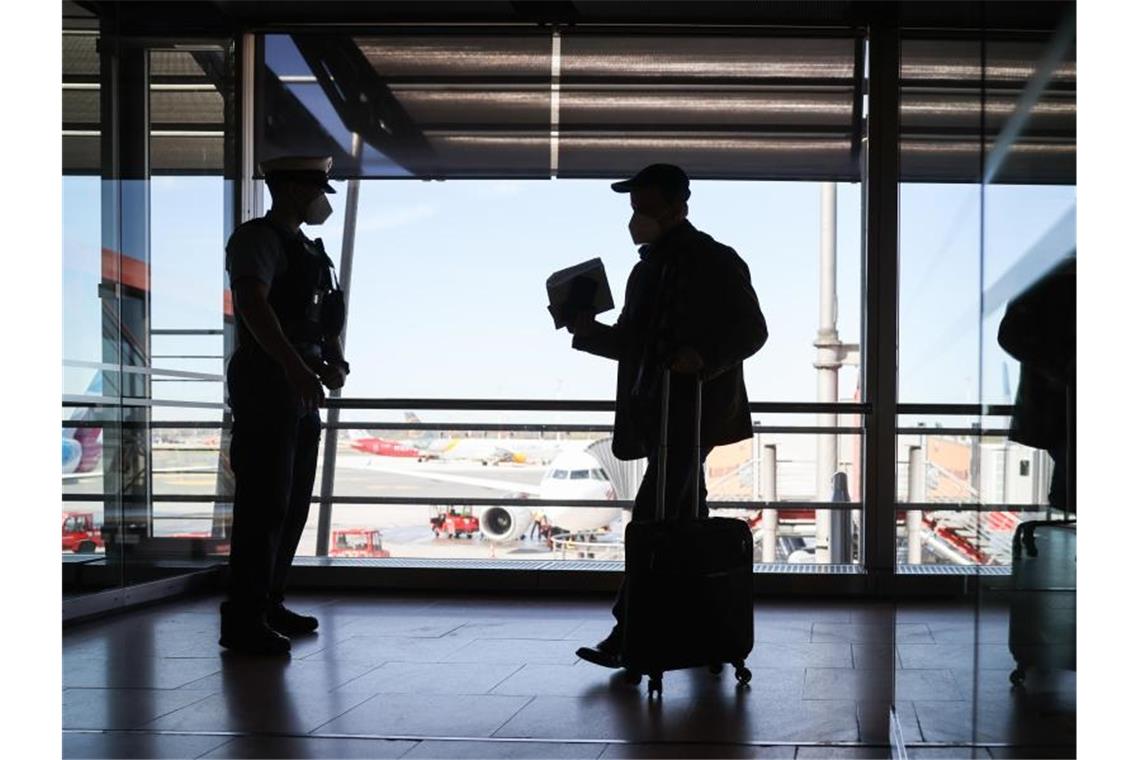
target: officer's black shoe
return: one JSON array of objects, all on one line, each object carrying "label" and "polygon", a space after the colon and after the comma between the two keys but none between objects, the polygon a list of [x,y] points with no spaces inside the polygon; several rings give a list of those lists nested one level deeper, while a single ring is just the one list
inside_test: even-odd
[{"label": "officer's black shoe", "polygon": [[578,657],[591,663],[604,667],[616,669],[622,667],[621,656],[621,637],[615,633],[612,633],[593,647],[580,647],[576,653]]},{"label": "officer's black shoe", "polygon": [[286,635],[297,635],[315,632],[319,624],[317,618],[299,614],[285,608],[283,604],[278,604],[270,607],[266,617],[267,622],[273,630]]},{"label": "officer's black shoe", "polygon": [[221,635],[219,639],[219,645],[235,652],[253,655],[281,656],[289,654],[291,647],[289,640],[268,626],[263,616],[250,614],[245,612],[236,612],[228,602],[222,604],[221,617]]}]

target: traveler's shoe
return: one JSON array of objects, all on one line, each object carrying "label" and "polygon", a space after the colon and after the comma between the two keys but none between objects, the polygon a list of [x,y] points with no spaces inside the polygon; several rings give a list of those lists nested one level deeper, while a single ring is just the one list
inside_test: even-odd
[{"label": "traveler's shoe", "polygon": [[253,655],[281,656],[289,654],[291,647],[289,639],[269,627],[262,616],[234,612],[223,603],[221,619],[221,635],[219,639],[219,645],[233,651]]},{"label": "traveler's shoe", "polygon": [[317,618],[296,613],[285,608],[283,604],[279,604],[270,607],[266,617],[267,623],[273,630],[286,635],[296,635],[310,633],[316,630],[319,624]]},{"label": "traveler's shoe", "polygon": [[621,642],[620,637],[612,633],[593,647],[580,647],[576,653],[578,657],[591,663],[604,667],[615,669],[622,668],[621,655]]}]

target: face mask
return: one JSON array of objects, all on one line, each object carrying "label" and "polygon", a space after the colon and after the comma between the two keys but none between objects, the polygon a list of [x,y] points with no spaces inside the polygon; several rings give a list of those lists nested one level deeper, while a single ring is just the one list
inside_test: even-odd
[{"label": "face mask", "polygon": [[333,211],[332,207],[325,194],[321,193],[315,197],[310,202],[306,208],[303,220],[307,225],[321,225],[326,221]]},{"label": "face mask", "polygon": [[655,242],[661,233],[661,226],[657,220],[645,214],[638,212],[634,213],[629,223],[629,229],[633,242],[638,245],[647,244]]}]

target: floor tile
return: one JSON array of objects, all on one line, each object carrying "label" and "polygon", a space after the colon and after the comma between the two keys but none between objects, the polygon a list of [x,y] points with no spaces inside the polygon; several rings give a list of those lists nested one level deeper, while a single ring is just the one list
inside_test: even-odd
[{"label": "floor tile", "polygon": [[764,619],[769,621],[802,622],[812,623],[817,622],[846,623],[852,622],[852,614],[849,606],[838,604],[818,604],[791,602],[774,602],[758,601],[754,606],[754,613],[757,619]]},{"label": "floor tile", "polygon": [[691,758],[728,759],[745,759],[760,758],[774,760],[791,760],[795,757],[796,747],[792,745],[770,746],[712,744],[609,744],[601,756],[602,760],[657,758],[664,760]]},{"label": "floor tile", "polygon": [[802,746],[797,748],[796,760],[834,759],[839,760],[891,760],[890,746],[868,747],[850,746],[840,747]]},{"label": "floor tile", "polygon": [[121,758],[167,758],[174,759],[194,758],[230,741],[228,736],[196,736],[141,733],[70,733],[64,732],[62,745],[63,749],[62,756],[66,760]]},{"label": "floor tile", "polygon": [[514,639],[563,640],[581,626],[583,621],[574,618],[534,619],[514,619],[493,618],[489,619],[477,619],[466,623],[445,635],[449,639]]},{"label": "floor tile", "polygon": [[994,742],[1017,745],[1065,745],[1076,737],[1075,716],[1060,716],[1042,712],[1031,705],[1019,704],[1010,700],[978,701],[976,712],[971,702],[915,702],[924,740],[938,742]]},{"label": "floor tile", "polygon": [[412,760],[445,758],[459,760],[511,760],[517,758],[521,760],[558,759],[562,758],[591,760],[599,757],[607,745],[596,743],[505,742],[501,741],[441,741],[425,740],[403,757]]},{"label": "floor tile", "polygon": [[883,643],[890,642],[892,634],[896,643],[935,643],[928,627],[921,623],[908,623],[893,625],[874,625],[835,623],[817,623],[812,624],[811,642]]},{"label": "floor tile", "polygon": [[183,685],[180,690],[202,690],[217,692],[261,685],[268,690],[295,692],[329,692],[371,671],[375,666],[358,660],[343,660],[327,659],[310,660],[294,658],[257,658],[226,654],[220,658],[221,668],[218,672]]},{"label": "floor tile", "polygon": [[962,668],[980,667],[987,669],[1014,669],[1015,663],[1007,646],[1000,644],[928,644],[900,643],[897,647],[902,668],[931,669]]},{"label": "floor tile", "polygon": [[947,670],[876,671],[868,670],[807,668],[802,699],[876,699],[876,690],[889,698],[892,684],[895,698],[901,700],[960,700],[964,699],[951,672]]},{"label": "floor tile", "polygon": [[895,706],[904,742],[915,742],[923,740],[913,701],[899,700],[893,703],[874,700],[870,701],[862,700],[857,703],[857,716],[860,730],[859,737],[861,741],[871,743],[889,743],[891,730],[889,715],[891,707]]},{"label": "floor tile", "polygon": [[268,689],[262,684],[255,684],[248,687],[239,687],[217,694],[166,715],[146,725],[149,729],[179,731],[230,731],[306,734],[361,703],[367,696],[348,693],[319,693]]},{"label": "floor tile", "polygon": [[461,627],[469,622],[469,618],[455,615],[446,616],[414,615],[402,614],[379,614],[367,616],[357,615],[345,620],[341,627],[344,631],[356,636],[387,636],[432,638],[443,636]]},{"label": "floor tile", "polygon": [[450,642],[454,645],[452,651],[444,660],[457,662],[516,664],[533,663],[574,664],[578,659],[575,653],[577,647],[573,643],[563,640],[513,639],[477,639],[472,641]]},{"label": "floor tile", "polygon": [[754,624],[754,639],[757,644],[766,643],[807,643],[811,641],[812,623],[806,621],[798,622],[783,620],[769,620],[759,616]]},{"label": "floor tile", "polygon": [[68,688],[134,688],[173,689],[205,677],[221,670],[221,662],[213,657],[198,659],[174,658],[155,658],[144,656],[131,657],[128,653],[108,659],[88,659],[68,660],[63,672],[63,687]]},{"label": "floor tile", "polygon": [[821,741],[858,741],[859,735],[854,701],[837,700],[823,701],[799,701],[761,698],[745,698],[737,701],[717,703],[706,700],[696,702],[693,711],[684,717],[688,729],[683,738],[696,740],[808,742]]},{"label": "floor tile", "polygon": [[367,760],[371,758],[398,758],[406,756],[416,745],[416,741],[331,737],[327,738],[311,737],[299,737],[253,736],[237,738],[205,754],[203,758],[327,758],[331,760]]},{"label": "floor tile", "polygon": [[362,734],[392,736],[455,737],[490,736],[530,701],[529,697],[490,695],[467,695],[379,694],[369,698],[336,718],[320,725],[316,733],[333,734]]},{"label": "floor tile", "polygon": [[1000,747],[989,747],[990,756],[996,760],[1040,760],[1057,758],[1068,760],[1077,757],[1075,744],[1054,746]]},{"label": "floor tile", "polygon": [[847,643],[832,642],[822,643],[757,643],[747,661],[750,667],[788,668],[811,667],[853,667],[853,661],[851,645]]},{"label": "floor tile", "polygon": [[987,748],[955,747],[907,747],[908,760],[990,760],[991,756]]},{"label": "floor tile", "polygon": [[[570,666],[562,665],[529,663],[494,688],[493,693],[500,694],[584,697],[644,698],[647,688],[647,680],[643,678],[637,684],[629,684],[623,671],[604,669],[588,663]],[[704,669],[691,669],[664,674],[664,687],[668,696],[698,697],[716,692],[733,693],[738,687],[731,667],[727,667],[717,676]],[[750,690],[755,695],[774,698],[799,699],[803,682],[803,669],[753,669]]]},{"label": "floor tile", "polygon": [[631,699],[614,699],[604,696],[588,697],[537,696],[495,733],[496,737],[563,739],[614,739],[644,741],[659,741],[684,737],[684,721],[692,706],[692,699],[670,697],[667,684],[663,700]]},{"label": "floor tile", "polygon": [[329,645],[304,657],[305,661],[316,660],[327,660],[343,662],[355,661],[378,666],[386,662],[397,661],[426,662],[444,662],[461,646],[466,646],[468,642],[459,643],[436,637],[398,637],[358,635]]},{"label": "floor tile", "polygon": [[[901,663],[898,656],[897,648],[892,648],[889,644],[879,643],[860,643],[851,645],[855,669],[882,669],[901,668]],[[892,664],[891,659],[892,651],[894,655]]]},{"label": "floor tile", "polygon": [[799,746],[796,751],[796,760],[821,760],[835,758],[839,760],[890,760],[890,746]]},{"label": "floor tile", "polygon": [[486,694],[523,666],[515,664],[469,663],[436,663],[388,662],[340,686],[340,690],[372,695],[383,693],[455,694]]},{"label": "floor tile", "polygon": [[161,716],[187,706],[208,696],[208,693],[171,690],[133,689],[70,688],[63,690],[62,709],[64,728],[113,729],[123,729],[138,728]]}]

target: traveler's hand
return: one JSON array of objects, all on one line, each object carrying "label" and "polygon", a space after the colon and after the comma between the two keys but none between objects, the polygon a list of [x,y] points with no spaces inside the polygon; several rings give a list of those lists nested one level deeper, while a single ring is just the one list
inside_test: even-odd
[{"label": "traveler's hand", "polygon": [[324,400],[324,392],[319,378],[310,368],[301,361],[298,361],[289,365],[286,369],[287,378],[294,391],[297,395],[305,413],[310,413],[316,410]]},{"label": "traveler's hand", "polygon": [[598,333],[602,325],[597,322],[594,314],[584,311],[578,313],[573,322],[567,326],[569,331],[574,335],[587,338]]},{"label": "traveler's hand", "polygon": [[346,379],[346,373],[342,364],[337,363],[327,364],[322,368],[320,376],[321,381],[331,390],[338,390],[344,386]]},{"label": "traveler's hand", "polygon": [[697,351],[690,347],[683,347],[676,352],[673,357],[671,363],[671,369],[675,372],[683,374],[696,374],[704,367],[704,363],[703,359]]}]

